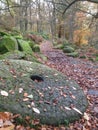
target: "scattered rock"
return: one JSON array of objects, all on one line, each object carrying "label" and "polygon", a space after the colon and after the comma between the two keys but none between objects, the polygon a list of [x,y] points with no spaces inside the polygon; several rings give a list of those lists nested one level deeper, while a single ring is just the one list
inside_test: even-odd
[{"label": "scattered rock", "polygon": [[71,46],[67,46],[63,48],[63,52],[66,53],[71,53],[75,51],[74,48],[71,47]]},{"label": "scattered rock", "polygon": [[18,50],[18,46],[17,42],[15,38],[11,36],[4,36],[0,41],[0,54],[5,54],[3,53],[10,52],[16,50]]}]

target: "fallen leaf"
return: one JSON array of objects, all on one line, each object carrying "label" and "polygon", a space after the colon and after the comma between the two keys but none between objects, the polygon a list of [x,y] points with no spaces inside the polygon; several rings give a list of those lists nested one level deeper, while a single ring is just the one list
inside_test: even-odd
[{"label": "fallen leaf", "polygon": [[98,107],[94,107],[94,112],[98,113]]},{"label": "fallen leaf", "polygon": [[31,106],[35,106],[35,104],[32,100],[31,105]]},{"label": "fallen leaf", "polygon": [[74,99],[75,99],[77,98],[73,95],[70,96]]},{"label": "fallen leaf", "polygon": [[5,128],[5,126],[9,126],[13,125],[11,121],[10,120],[6,120],[3,125]]},{"label": "fallen leaf", "polygon": [[10,126],[2,128],[0,128],[0,130],[14,130],[15,126],[13,125]]},{"label": "fallen leaf", "polygon": [[30,95],[26,96],[31,99],[33,99],[33,95],[32,94]]},{"label": "fallen leaf", "polygon": [[23,92],[23,88],[19,88],[19,93],[22,93]]},{"label": "fallen leaf", "polygon": [[24,93],[24,97],[27,97],[28,95],[28,93]]},{"label": "fallen leaf", "polygon": [[0,127],[3,127],[3,119],[0,119]]},{"label": "fallen leaf", "polygon": [[71,110],[71,108],[67,107],[63,107],[67,110]]},{"label": "fallen leaf", "polygon": [[56,76],[59,74],[57,73],[53,74]]},{"label": "fallen leaf", "polygon": [[8,96],[8,92],[7,92],[3,90],[1,90],[1,95],[4,96]]},{"label": "fallen leaf", "polygon": [[88,114],[85,112],[83,118],[84,116],[84,120],[85,119],[88,121],[90,119]]},{"label": "fallen leaf", "polygon": [[29,98],[24,98],[23,101],[25,102],[29,100]]},{"label": "fallen leaf", "polygon": [[44,103],[48,104],[52,104],[48,101],[44,101]]},{"label": "fallen leaf", "polygon": [[36,108],[32,108],[35,113],[40,114],[40,111]]},{"label": "fallen leaf", "polygon": [[34,125],[38,125],[40,122],[40,120],[38,119],[36,119],[32,121],[33,126]]},{"label": "fallen leaf", "polygon": [[74,107],[72,109],[79,113],[79,114],[83,115],[81,111]]},{"label": "fallen leaf", "polygon": [[75,90],[78,90],[74,87],[71,87]]},{"label": "fallen leaf", "polygon": [[9,120],[11,116],[11,113],[7,112],[0,112],[0,119],[7,120]]}]

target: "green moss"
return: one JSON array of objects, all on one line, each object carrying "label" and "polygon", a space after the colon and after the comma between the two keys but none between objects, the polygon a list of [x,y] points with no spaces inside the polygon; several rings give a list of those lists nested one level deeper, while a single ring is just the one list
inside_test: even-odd
[{"label": "green moss", "polygon": [[19,39],[23,39],[22,35],[15,35],[14,38]]},{"label": "green moss", "polygon": [[21,39],[17,39],[19,47],[19,51],[23,51],[27,53],[28,54],[32,54],[32,50],[28,42]]},{"label": "green moss", "polygon": [[33,51],[33,48],[36,43],[32,41],[28,41],[29,44]]},{"label": "green moss", "polygon": [[26,54],[25,53],[25,57],[22,59],[29,61],[40,63],[37,59],[37,58],[33,56],[33,53],[32,55]]},{"label": "green moss", "polygon": [[70,46],[67,46],[63,48],[63,52],[66,53],[71,53],[75,51],[75,49]]},{"label": "green moss", "polygon": [[4,36],[7,35],[5,36],[9,35],[9,34],[3,31],[0,31],[0,36]]},{"label": "green moss", "polygon": [[41,54],[40,55],[40,56],[43,61],[47,61],[47,57],[45,55]]},{"label": "green moss", "polygon": [[18,46],[17,42],[15,38],[11,36],[4,36],[0,42],[0,54],[4,54],[4,53],[16,50],[18,50]]},{"label": "green moss", "polygon": [[63,49],[64,45],[63,47],[63,44],[57,44],[59,45],[55,45],[54,48],[57,49]]},{"label": "green moss", "polygon": [[96,57],[96,61],[98,61],[98,57]]},{"label": "green moss", "polygon": [[85,59],[87,58],[85,55],[83,55],[81,56],[79,57]]},{"label": "green moss", "polygon": [[38,45],[34,45],[33,47],[33,51],[36,52],[40,52],[40,47]]},{"label": "green moss", "polygon": [[0,55],[0,60],[7,59],[18,59],[22,60],[23,59],[29,61],[40,63],[36,58],[35,56],[34,58],[33,54],[31,55],[27,54],[27,53],[16,50],[12,52],[8,52],[4,54]]},{"label": "green moss", "polygon": [[34,52],[40,52],[40,48],[39,45],[38,45],[34,42],[32,41],[30,41],[28,42],[30,46]]},{"label": "green moss", "polygon": [[0,59],[21,59],[25,57],[25,53],[23,52],[21,52],[17,50],[16,50],[12,52],[8,52],[4,54],[0,55]]},{"label": "green moss", "polygon": [[79,56],[78,52],[73,52],[71,53],[67,53],[67,56],[74,57],[78,57]]}]

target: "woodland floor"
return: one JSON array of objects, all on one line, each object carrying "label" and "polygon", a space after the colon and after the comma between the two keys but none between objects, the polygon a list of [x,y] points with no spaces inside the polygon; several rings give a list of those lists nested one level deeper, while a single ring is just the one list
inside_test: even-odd
[{"label": "woodland floor", "polygon": [[[64,74],[70,78],[68,79],[74,79],[80,86],[83,90],[87,97],[89,105],[87,110],[86,111],[84,115],[81,120],[74,122],[76,123],[72,123],[67,126],[60,126],[56,127],[52,126],[40,125],[34,129],[35,128],[26,127],[19,125],[15,127],[15,130],[98,130],[98,61],[97,63],[89,61],[90,60],[84,59],[74,58],[66,56],[61,50],[53,49],[52,43],[48,41],[44,42],[40,45],[41,51],[48,59],[47,61],[42,61],[42,59],[36,53],[38,60],[50,67],[56,69]],[[0,130],[10,130],[8,129],[1,129],[0,127]],[[36,121],[35,123],[37,124]]]},{"label": "woodland floor", "polygon": [[47,41],[42,44],[41,45],[41,50],[44,55],[48,57],[48,61],[43,63],[45,64],[52,68],[54,68],[61,72],[69,77],[69,79],[73,79],[83,88],[84,92],[87,96],[87,97],[89,104],[88,108],[85,114],[86,114],[83,118],[76,122],[72,124],[70,124],[68,128],[63,127],[59,128],[52,128],[52,127],[45,129],[41,129],[44,130],[79,130],[98,130],[98,61],[97,63],[89,61],[90,60],[84,60],[82,59],[69,57],[64,54],[61,50],[53,49],[51,42]]}]

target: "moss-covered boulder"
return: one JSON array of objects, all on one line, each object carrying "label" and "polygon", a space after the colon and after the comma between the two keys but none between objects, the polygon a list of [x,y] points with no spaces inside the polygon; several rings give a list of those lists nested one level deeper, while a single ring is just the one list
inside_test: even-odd
[{"label": "moss-covered boulder", "polygon": [[19,50],[22,51],[23,51],[29,54],[32,54],[32,50],[28,42],[21,39],[17,39],[19,47]]},{"label": "moss-covered boulder", "polygon": [[39,55],[42,60],[43,62],[44,60],[44,62],[48,60],[48,59],[45,55],[41,54]]},{"label": "moss-covered boulder", "polygon": [[57,44],[59,45],[55,45],[54,48],[55,49],[63,49],[64,48],[63,44]]},{"label": "moss-covered boulder", "polygon": [[63,48],[63,52],[66,53],[71,53],[75,51],[75,49],[74,48],[70,46],[67,46]]},{"label": "moss-covered boulder", "polygon": [[19,60],[17,59],[22,60],[23,60],[35,62],[39,63],[39,62],[36,57],[32,54],[33,55],[29,54],[28,54],[22,51],[14,50],[16,51],[10,52],[5,53],[1,55],[0,56],[0,60],[8,59],[12,59]]},{"label": "moss-covered boulder", "polygon": [[23,39],[22,35],[15,35],[14,38],[19,39]]},{"label": "moss-covered boulder", "polygon": [[36,52],[40,52],[40,48],[39,45],[34,45],[33,47],[33,51]]},{"label": "moss-covered boulder", "polygon": [[26,53],[16,50],[12,52],[8,52],[4,54],[0,55],[0,60],[5,59],[24,59],[26,55],[24,54]]},{"label": "moss-covered boulder", "polygon": [[32,41],[28,41],[29,44],[33,51],[33,48],[36,43]]},{"label": "moss-covered boulder", "polygon": [[10,52],[16,50],[18,50],[18,46],[17,41],[14,37],[10,36],[4,36],[0,41],[0,54],[5,54],[3,53]]},{"label": "moss-covered boulder", "polygon": [[32,49],[32,51],[36,52],[40,52],[40,48],[39,45],[32,41],[28,41],[29,44]]},{"label": "moss-covered boulder", "polygon": [[78,57],[79,55],[79,53],[77,52],[73,52],[71,53],[67,53],[67,56],[74,57]]},{"label": "moss-covered boulder", "polygon": [[53,69],[52,69],[40,64],[21,60],[2,60],[4,61],[0,61],[0,111],[8,111],[14,113],[19,113],[23,116],[27,115],[34,119],[40,119],[40,122],[44,124],[50,124],[54,125],[63,124],[67,121],[67,122],[71,122],[76,120],[80,118],[85,110],[87,106],[87,100],[82,90],[77,83],[69,79],[61,73]]},{"label": "moss-covered boulder", "polygon": [[5,32],[0,30],[0,37],[9,35],[9,34]]}]

